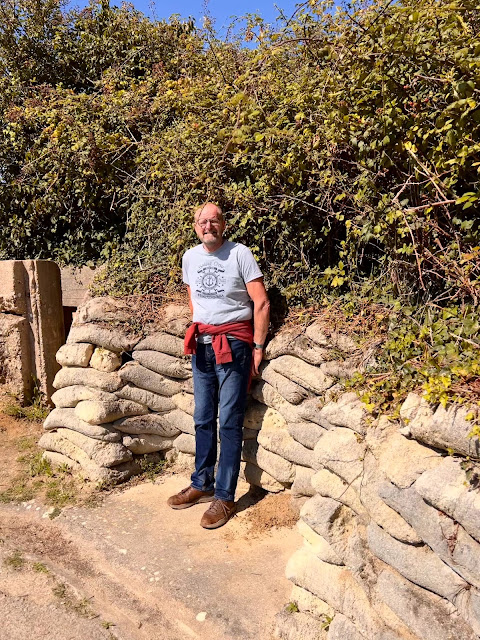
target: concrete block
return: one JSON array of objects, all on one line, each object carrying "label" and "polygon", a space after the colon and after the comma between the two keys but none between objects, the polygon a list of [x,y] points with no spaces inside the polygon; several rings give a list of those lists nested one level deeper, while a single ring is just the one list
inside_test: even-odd
[{"label": "concrete block", "polygon": [[23,263],[28,284],[27,303],[27,316],[30,326],[30,347],[32,373],[38,382],[39,389],[49,400],[54,391],[53,380],[60,367],[55,358],[56,353],[65,341],[60,278],[60,269],[54,262],[46,260],[25,260]]},{"label": "concrete block", "polygon": [[17,396],[21,402],[27,402],[31,396],[33,385],[33,379],[31,375],[29,350],[30,346],[29,337],[29,326],[27,320],[20,316],[5,314],[0,314],[0,383]]},{"label": "concrete block", "polygon": [[5,261],[0,261],[0,312],[9,313],[19,315],[25,315],[27,310],[25,290],[24,273],[24,269],[22,261],[14,260],[9,260]]}]

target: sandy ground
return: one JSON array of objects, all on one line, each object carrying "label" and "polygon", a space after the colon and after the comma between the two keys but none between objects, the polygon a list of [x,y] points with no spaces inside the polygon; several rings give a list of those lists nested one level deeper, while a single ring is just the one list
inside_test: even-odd
[{"label": "sandy ground", "polygon": [[4,640],[98,640],[184,640],[190,638],[217,640],[271,640],[275,615],[289,599],[291,584],[283,577],[288,557],[301,545],[301,537],[293,526],[296,518],[289,510],[287,495],[259,497],[248,492],[248,485],[241,483],[238,490],[239,512],[226,526],[214,531],[205,530],[198,526],[205,504],[179,511],[171,510],[166,504],[167,497],[189,484],[186,473],[163,475],[155,484],[147,482],[108,494],[98,507],[66,507],[57,518],[49,519],[47,508],[37,501],[15,505],[0,505],[0,637]]}]

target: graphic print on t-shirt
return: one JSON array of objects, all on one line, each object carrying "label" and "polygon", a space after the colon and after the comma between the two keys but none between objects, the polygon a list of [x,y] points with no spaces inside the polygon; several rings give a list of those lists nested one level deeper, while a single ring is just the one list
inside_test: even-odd
[{"label": "graphic print on t-shirt", "polygon": [[198,268],[197,273],[198,276],[195,281],[197,295],[202,298],[223,298],[225,295],[225,291],[224,286],[227,279],[222,275],[225,271],[220,262],[216,261],[210,261],[203,264]]}]

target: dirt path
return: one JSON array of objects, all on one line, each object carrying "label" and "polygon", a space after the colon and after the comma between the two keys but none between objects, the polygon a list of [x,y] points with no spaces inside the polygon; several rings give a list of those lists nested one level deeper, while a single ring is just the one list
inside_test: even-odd
[{"label": "dirt path", "polygon": [[[0,505],[0,615],[3,622],[1,637],[5,640],[71,640],[183,640],[190,638],[217,640],[270,640],[275,615],[288,600],[291,586],[283,576],[287,559],[302,542],[292,523],[296,519],[288,513],[288,496],[268,496],[256,502],[248,493],[248,484],[238,486],[239,512],[224,528],[208,532],[198,526],[205,504],[178,512],[169,509],[165,502],[167,497],[188,484],[187,476],[175,474],[160,479],[156,484],[144,483],[108,495],[99,507],[67,507],[57,518],[50,520],[41,504],[33,501],[19,506]],[[289,525],[271,528],[274,523]]]}]

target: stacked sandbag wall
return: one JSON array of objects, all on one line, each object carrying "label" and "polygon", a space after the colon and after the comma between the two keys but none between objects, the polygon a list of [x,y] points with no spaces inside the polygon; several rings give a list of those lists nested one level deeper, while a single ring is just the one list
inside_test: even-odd
[{"label": "stacked sandbag wall", "polygon": [[312,497],[302,505],[298,528],[304,539],[303,547],[292,556],[287,565],[286,574],[293,584],[290,603],[277,617],[276,637],[284,639],[323,640],[472,640],[480,637],[480,543],[479,449],[477,437],[471,438],[473,409],[459,406],[433,408],[418,395],[411,393],[401,407],[399,419],[380,418],[374,421],[348,393],[325,404],[317,416],[325,429],[314,449],[314,471],[310,479]]},{"label": "stacked sandbag wall", "polygon": [[[298,528],[305,542],[287,563],[287,576],[293,583],[290,601],[276,619],[276,637],[286,640],[472,640],[480,635],[480,499],[478,495],[480,451],[477,438],[471,438],[472,411],[466,407],[432,408],[419,395],[411,394],[399,410],[400,418],[372,418],[354,392],[347,393],[341,383],[373,358],[370,353],[360,350],[350,337],[326,330],[316,321],[306,328],[284,329],[269,343],[259,379],[253,381],[245,418],[242,475],[249,483],[273,492],[288,490],[299,513]],[[49,441],[42,443],[49,458],[81,466],[83,472],[119,481],[138,470],[138,456],[151,452],[174,457],[179,454],[194,460],[193,400],[190,362],[183,355],[182,339],[190,315],[182,306],[171,305],[147,337],[132,334],[113,301],[94,299],[78,312],[73,329],[59,355],[63,368],[57,376],[56,408],[45,422]],[[96,362],[103,359],[112,363],[110,371],[100,371]]]},{"label": "stacked sandbag wall", "polygon": [[78,309],[66,342],[57,353],[57,361],[62,367],[55,377],[54,386],[57,390],[51,397],[55,407],[44,423],[45,432],[38,444],[45,449],[44,457],[54,464],[64,464],[79,471],[87,478],[96,481],[113,483],[122,482],[143,469],[138,462],[146,456],[164,455],[178,444],[181,450],[183,432],[193,434],[191,364],[183,355],[183,340],[179,335],[183,334],[188,323],[188,313],[183,306],[171,305],[164,315],[166,329],[156,330],[146,338],[133,328],[128,308],[121,302],[109,298],[91,299]]}]

